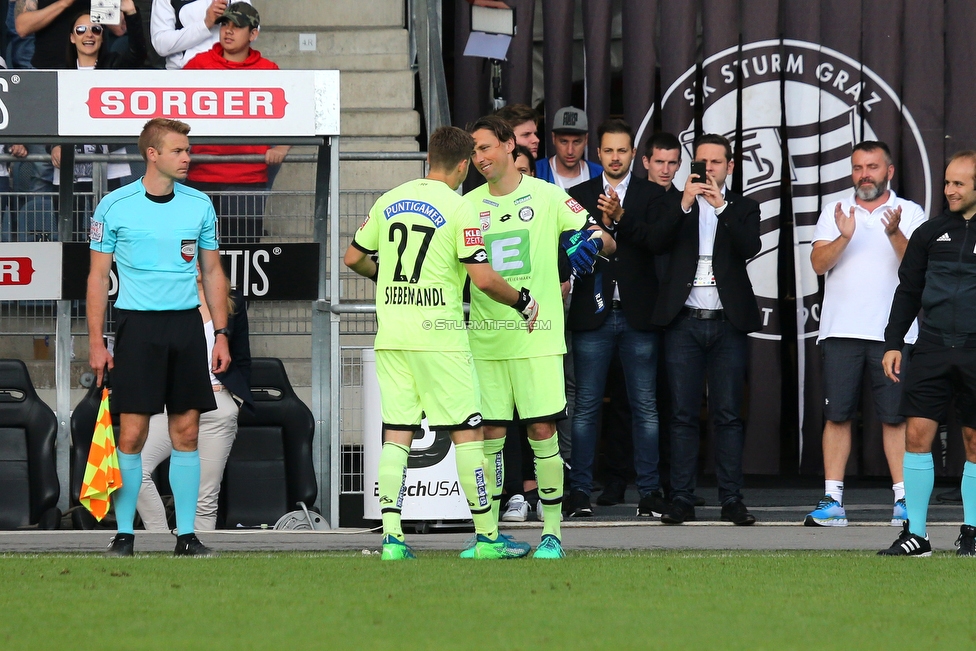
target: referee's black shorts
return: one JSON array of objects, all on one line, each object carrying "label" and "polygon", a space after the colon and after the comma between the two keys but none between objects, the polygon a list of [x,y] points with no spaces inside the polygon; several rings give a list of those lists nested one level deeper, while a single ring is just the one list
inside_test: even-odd
[{"label": "referee's black shorts", "polygon": [[197,308],[178,311],[140,311],[118,310],[114,356],[114,369],[111,374],[112,388],[111,410],[115,413],[137,413],[154,414],[162,412],[164,405],[169,413],[176,414],[192,409],[204,412],[216,410],[216,405],[211,386],[206,338],[201,314]]},{"label": "referee's black shorts", "polygon": [[938,421],[945,419],[949,405],[954,401],[962,426],[976,428],[976,347],[949,347],[920,338],[913,348],[902,394],[900,412],[905,417],[920,417]]}]

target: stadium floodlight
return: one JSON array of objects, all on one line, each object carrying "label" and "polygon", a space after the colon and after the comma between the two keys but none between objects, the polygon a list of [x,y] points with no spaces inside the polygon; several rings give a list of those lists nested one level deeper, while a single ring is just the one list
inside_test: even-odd
[{"label": "stadium floodlight", "polygon": [[464,50],[464,55],[491,59],[491,93],[494,111],[505,105],[505,100],[501,96],[501,61],[507,59],[507,54],[512,38],[516,34],[515,14],[514,9],[487,7],[471,5],[471,31]]}]

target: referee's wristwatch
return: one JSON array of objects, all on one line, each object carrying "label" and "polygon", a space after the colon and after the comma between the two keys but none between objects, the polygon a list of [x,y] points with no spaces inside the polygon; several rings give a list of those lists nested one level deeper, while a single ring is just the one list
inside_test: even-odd
[{"label": "referee's wristwatch", "polygon": [[223,335],[227,337],[229,339],[230,332],[228,328],[224,327],[225,328],[215,329],[214,332],[214,336],[219,335]]}]

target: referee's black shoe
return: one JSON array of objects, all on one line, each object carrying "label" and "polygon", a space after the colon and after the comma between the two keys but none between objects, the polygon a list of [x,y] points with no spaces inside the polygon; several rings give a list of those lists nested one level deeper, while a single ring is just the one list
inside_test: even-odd
[{"label": "referee's black shoe", "polygon": [[903,529],[900,535],[889,548],[878,552],[878,555],[889,556],[904,556],[927,557],[931,556],[932,550],[929,540],[912,533],[909,530],[909,523],[907,519],[903,524]]},{"label": "referee's black shoe", "polygon": [[191,533],[178,536],[174,554],[176,556],[213,557],[217,555],[211,549],[207,547],[197,538],[195,534]]},{"label": "referee's black shoe", "polygon": [[957,556],[976,556],[976,527],[965,524],[961,526],[960,534],[955,543],[957,550],[956,552]]},{"label": "referee's black shoe", "polygon": [[134,534],[117,533],[111,542],[105,553],[106,556],[115,557],[132,557],[134,554]]}]

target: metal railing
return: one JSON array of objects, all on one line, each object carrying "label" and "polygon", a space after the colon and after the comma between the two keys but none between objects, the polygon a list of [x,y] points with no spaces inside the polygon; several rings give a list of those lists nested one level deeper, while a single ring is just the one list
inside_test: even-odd
[{"label": "metal railing", "polygon": [[[328,259],[323,262],[322,280],[330,290],[323,304],[305,301],[274,301],[250,302],[248,309],[252,342],[263,336],[289,336],[297,343],[286,348],[307,351],[316,336],[316,319],[334,320],[335,328],[326,326],[324,332],[335,332],[318,345],[333,349],[328,356],[328,368],[316,370],[315,356],[289,359],[293,384],[299,387],[312,385],[314,403],[316,378],[327,372],[337,390],[329,391],[334,407],[330,412],[331,447],[337,472],[331,475],[338,493],[363,493],[363,461],[362,350],[371,347],[376,331],[374,296],[375,284],[340,266],[341,255],[382,190],[346,190],[338,193],[328,226]],[[264,201],[263,243],[317,241],[313,216],[316,211],[314,190],[271,190],[252,192]],[[20,346],[10,355],[28,359],[35,357],[30,347],[49,344],[58,329],[58,301],[0,301],[0,334],[7,336],[2,346]],[[88,371],[85,341],[88,336],[83,303],[63,301],[69,309],[64,318],[74,341],[67,337],[67,355],[75,354],[69,365],[53,376],[43,375],[34,382],[41,390],[62,383],[76,389],[82,388],[81,377]],[[103,168],[109,162],[142,160],[138,154],[114,155],[77,155],[76,161],[94,163],[96,181],[91,192],[79,194],[92,209],[109,190]],[[425,152],[333,152],[337,161],[425,161]],[[0,213],[5,201],[19,207],[29,200],[48,199],[55,219],[50,231],[53,240],[57,236],[58,193],[0,192]],[[87,219],[76,219],[71,229],[70,241],[87,241]],[[285,165],[315,163],[316,155],[288,154]],[[260,156],[216,157],[198,156],[194,160],[255,161],[264,159]],[[273,342],[256,346],[254,355],[274,354]],[[320,487],[320,498],[329,501],[331,486]],[[48,162],[46,156],[30,156],[27,161]],[[0,155],[0,163],[25,160]],[[233,198],[241,193],[227,192],[211,194]],[[48,365],[52,359],[42,355],[37,362]],[[319,459],[319,471],[328,461]]]}]

